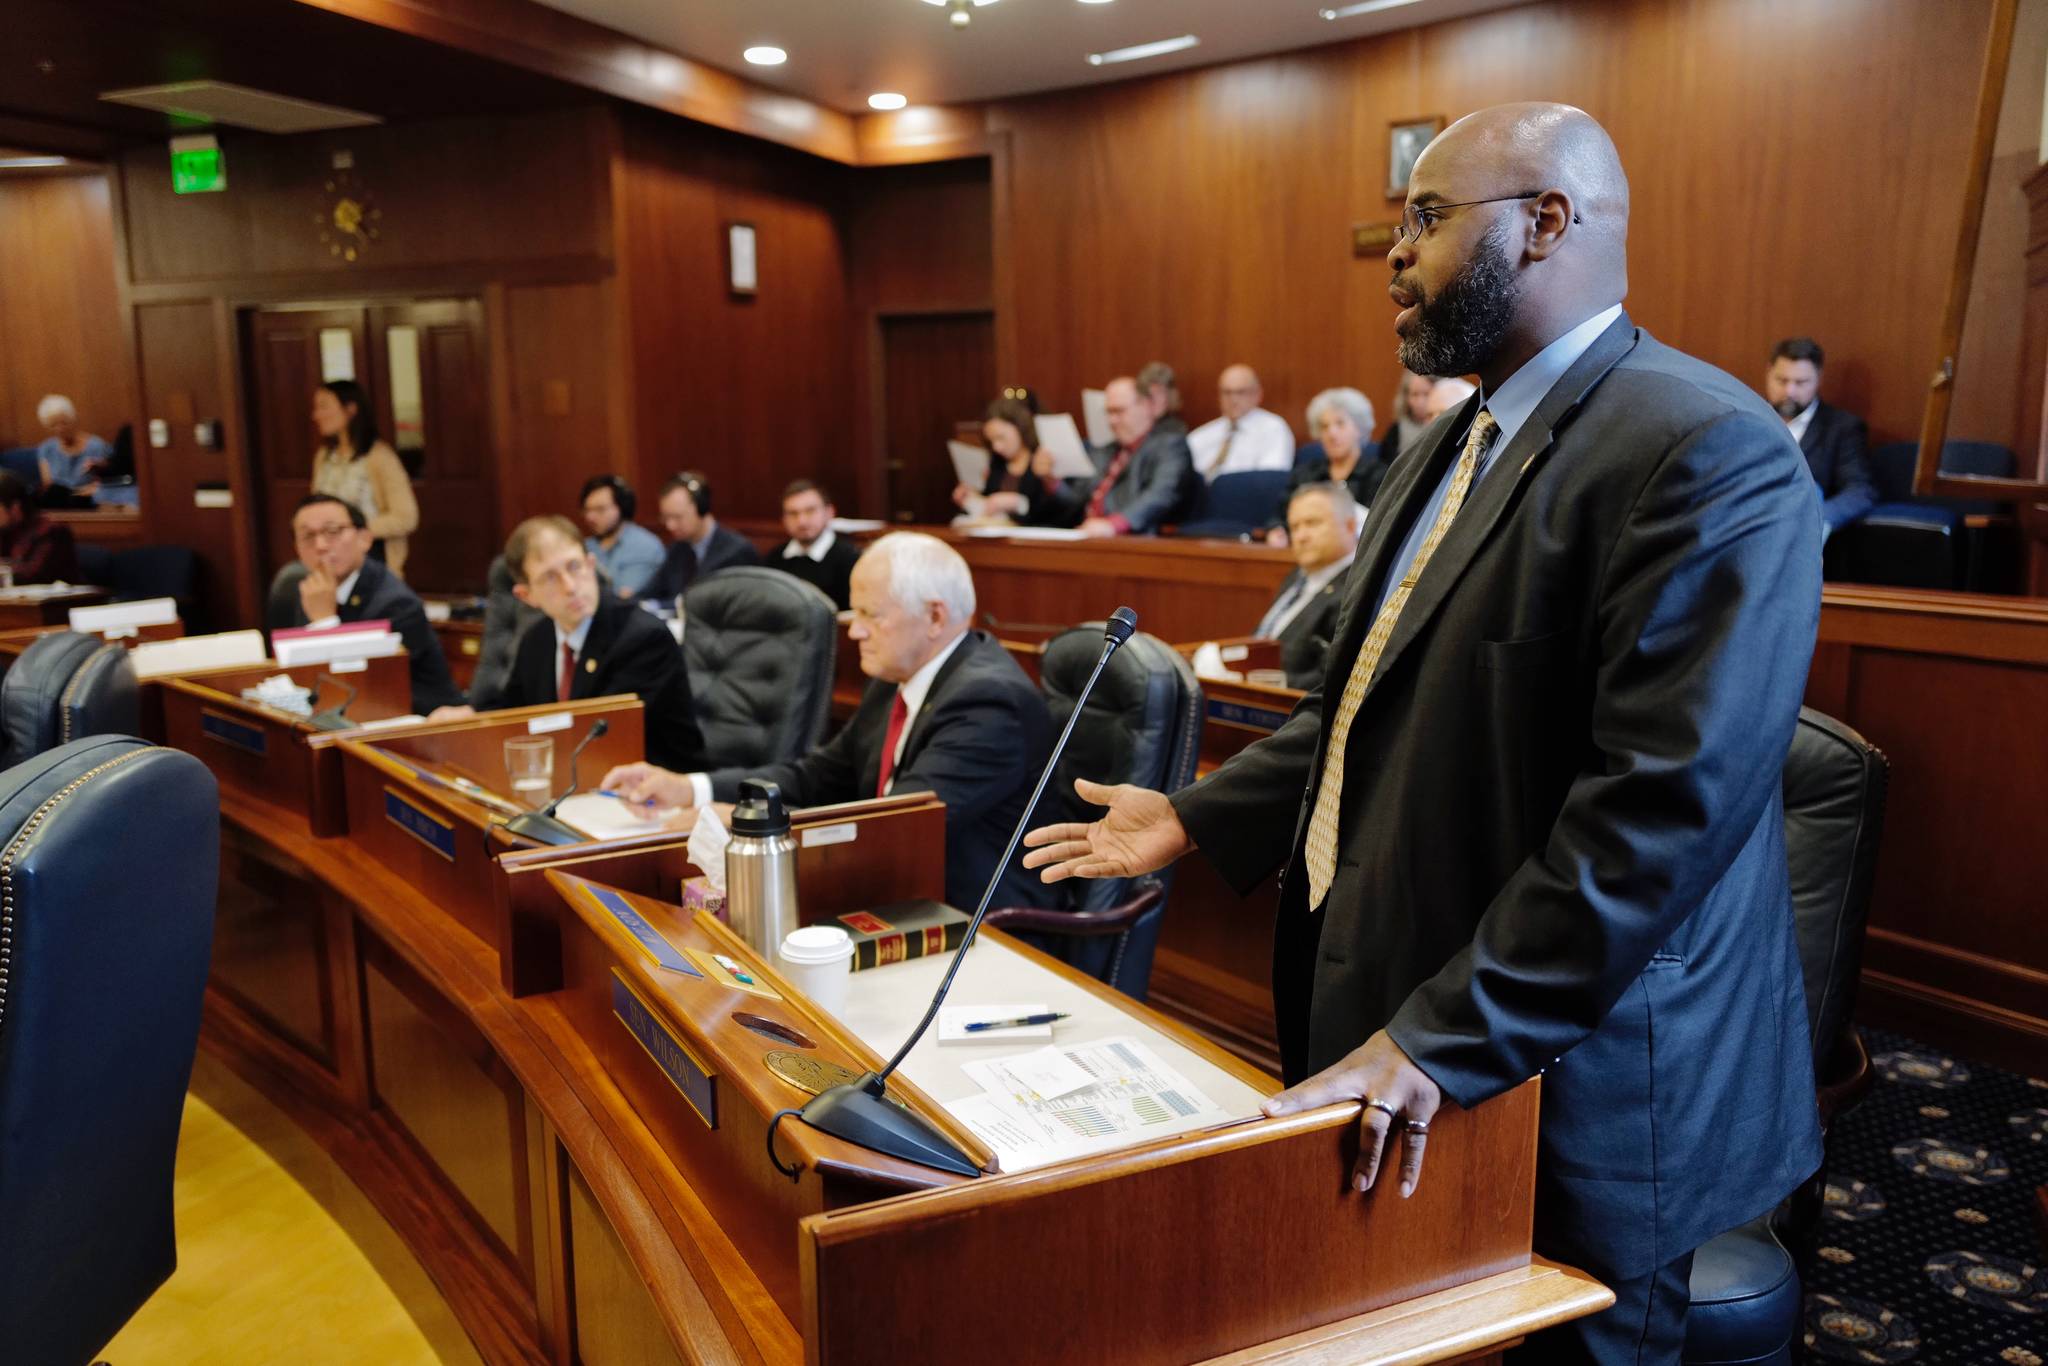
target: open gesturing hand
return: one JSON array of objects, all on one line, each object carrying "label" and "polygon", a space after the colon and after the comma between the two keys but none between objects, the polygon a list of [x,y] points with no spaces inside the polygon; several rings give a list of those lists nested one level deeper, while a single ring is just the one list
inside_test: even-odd
[{"label": "open gesturing hand", "polygon": [[1109,808],[1102,818],[1091,823],[1064,823],[1041,827],[1028,833],[1023,843],[1031,850],[1022,860],[1025,867],[1042,869],[1041,881],[1052,884],[1070,877],[1123,878],[1154,871],[1173,862],[1195,846],[1167,798],[1158,792],[1130,785],[1101,785],[1077,778],[1074,789],[1086,801]]},{"label": "open gesturing hand", "polygon": [[1268,1099],[1262,1107],[1269,1116],[1291,1114],[1349,1100],[1364,1101],[1360,1152],[1352,1180],[1353,1190],[1368,1191],[1377,1179],[1391,1132],[1398,1126],[1403,1133],[1399,1192],[1404,1199],[1412,1195],[1419,1182],[1429,1124],[1443,1102],[1439,1088],[1383,1029],[1333,1066]]}]

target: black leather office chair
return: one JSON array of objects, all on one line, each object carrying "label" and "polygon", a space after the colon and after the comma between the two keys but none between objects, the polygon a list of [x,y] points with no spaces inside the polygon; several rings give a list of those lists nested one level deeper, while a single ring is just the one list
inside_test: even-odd
[{"label": "black leather office chair", "polygon": [[[1824,1133],[1832,1130],[1833,1119],[1870,1090],[1871,1062],[1851,1023],[1888,781],[1886,758],[1850,727],[1811,709],[1803,709],[1784,770],[1785,833],[1793,903]],[[1800,1327],[1800,1271],[1818,1221],[1824,1169],[1780,1211],[1718,1236],[1695,1253],[1685,1359],[1687,1366],[1732,1366],[1736,1363],[1789,1366]],[[1800,1256],[1788,1252],[1780,1232],[1790,1239]]]},{"label": "black leather office chair", "polygon": [[[1073,790],[1076,776],[1107,784],[1128,783],[1172,794],[1194,781],[1206,705],[1204,694],[1186,659],[1154,636],[1140,632],[1119,649],[1095,689],[1031,824],[1097,819],[1101,809],[1084,803]],[[991,912],[988,923],[1019,934],[1128,995],[1143,1001],[1173,869],[1135,879],[1073,880],[1057,885],[1065,901],[1055,909],[1009,908]],[[1103,623],[1097,621],[1064,632],[1047,643],[1040,673],[1056,735],[1065,725],[1077,696],[1103,647]]]},{"label": "black leather office chair", "polygon": [[705,751],[713,767],[783,763],[805,754],[823,738],[830,706],[837,645],[836,609],[831,599],[812,585],[778,569],[739,565],[695,581],[684,593],[684,652]]},{"label": "black leather office chair", "polygon": [[519,601],[513,594],[514,577],[503,554],[496,556],[489,567],[478,661],[468,693],[471,705],[486,710],[495,706],[507,686],[521,637],[531,626],[546,619],[542,612]]},{"label": "black leather office chair", "polygon": [[206,768],[191,756],[123,736],[100,736],[53,749],[0,774],[0,1003],[0,1340],[0,1359],[23,1363],[87,1363],[176,1267],[172,1170],[197,1036],[211,941],[219,850],[217,787]]},{"label": "black leather office chair", "polygon": [[308,571],[302,562],[292,560],[283,565],[274,576],[266,595],[266,607],[263,625],[267,631],[276,622],[294,620],[301,607],[298,588]]},{"label": "black leather office chair", "polygon": [[0,683],[0,732],[4,732],[4,762],[14,765],[70,741],[97,734],[131,734],[139,728],[138,683],[124,646],[66,630],[42,636],[25,649]]}]

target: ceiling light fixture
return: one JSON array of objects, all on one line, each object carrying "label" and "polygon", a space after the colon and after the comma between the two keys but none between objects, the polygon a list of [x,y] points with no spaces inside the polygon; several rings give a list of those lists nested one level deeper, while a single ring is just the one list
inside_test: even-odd
[{"label": "ceiling light fixture", "polygon": [[877,92],[869,96],[867,102],[871,109],[882,111],[896,111],[906,107],[907,99],[903,94],[892,92]]},{"label": "ceiling light fixture", "polygon": [[770,45],[748,47],[743,54],[744,59],[751,64],[763,66],[775,66],[787,62],[787,54],[784,49]]},{"label": "ceiling light fixture", "polygon": [[1327,21],[1359,16],[1396,8],[1419,2],[1419,0],[1361,0],[1361,2],[1334,8],[1326,8],[1319,11],[1320,17]]},{"label": "ceiling light fixture", "polygon": [[1183,50],[1197,46],[1200,41],[1196,35],[1188,34],[1177,37],[1088,55],[1087,60],[1089,64],[1098,66],[1140,60]]},{"label": "ceiling light fixture", "polygon": [[68,158],[61,156],[22,156],[18,157],[0,157],[0,170],[28,169],[61,167],[71,164]]},{"label": "ceiling light fixture", "polygon": [[971,9],[994,3],[997,0],[925,0],[925,3],[948,9],[948,22],[957,29],[966,27],[971,21]]}]

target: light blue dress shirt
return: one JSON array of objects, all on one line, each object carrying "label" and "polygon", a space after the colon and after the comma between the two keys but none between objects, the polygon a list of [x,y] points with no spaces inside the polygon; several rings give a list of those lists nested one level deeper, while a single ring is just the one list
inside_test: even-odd
[{"label": "light blue dress shirt", "polygon": [[[1567,331],[1524,364],[1490,397],[1481,392],[1479,409],[1491,413],[1498,431],[1481,457],[1466,499],[1467,506],[1503,452],[1534,413],[1540,402],[1581,356],[1622,313],[1622,305],[1616,304]],[[1383,608],[1393,588],[1407,575],[1448,498],[1457,463],[1454,459],[1397,551],[1376,597],[1375,616]]]},{"label": "light blue dress shirt", "polygon": [[76,455],[65,452],[57,437],[51,436],[37,446],[37,454],[46,464],[53,484],[75,489],[93,481],[98,476],[85,468],[89,461],[105,461],[112,457],[112,447],[99,436],[88,436],[83,447]]},{"label": "light blue dress shirt", "polygon": [[666,551],[660,539],[651,532],[635,523],[622,523],[613,545],[608,549],[601,547],[596,537],[586,537],[585,545],[600,569],[610,580],[614,590],[625,590],[637,596],[645,589],[665,562]]}]

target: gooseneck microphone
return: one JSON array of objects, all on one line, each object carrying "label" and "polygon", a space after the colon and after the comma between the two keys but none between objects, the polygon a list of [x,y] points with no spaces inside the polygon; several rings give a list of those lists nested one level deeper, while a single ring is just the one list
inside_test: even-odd
[{"label": "gooseneck microphone", "polygon": [[556,818],[554,814],[560,804],[579,790],[578,765],[582,751],[593,741],[609,732],[609,720],[599,717],[572,751],[569,786],[539,811],[523,813],[506,821],[503,826],[510,832],[546,845],[564,845],[586,842],[588,836]]},{"label": "gooseneck microphone", "polygon": [[952,962],[921,1021],[881,1070],[825,1091],[814,1097],[798,1114],[807,1123],[824,1132],[883,1154],[965,1176],[978,1176],[982,1172],[946,1136],[920,1116],[886,1098],[886,1082],[930,1026],[947,995],[1054,772],[1093,689],[1112,655],[1136,631],[1136,613],[1128,607],[1119,607],[1105,625],[1103,650],[1077,697],[1076,702],[979,901]]}]

